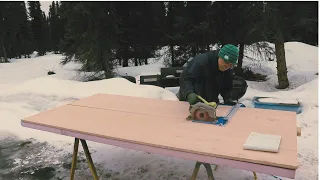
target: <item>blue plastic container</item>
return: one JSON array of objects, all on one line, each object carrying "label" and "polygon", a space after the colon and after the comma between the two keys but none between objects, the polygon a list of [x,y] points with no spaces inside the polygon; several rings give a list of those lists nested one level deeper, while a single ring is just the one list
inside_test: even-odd
[{"label": "blue plastic container", "polygon": [[302,110],[299,102],[296,104],[278,103],[273,103],[259,102],[259,99],[262,98],[271,98],[269,97],[259,97],[255,96],[254,98],[253,96],[253,100],[254,106],[255,108],[268,109],[278,110],[287,111],[292,111],[298,113],[296,114],[300,114]]}]

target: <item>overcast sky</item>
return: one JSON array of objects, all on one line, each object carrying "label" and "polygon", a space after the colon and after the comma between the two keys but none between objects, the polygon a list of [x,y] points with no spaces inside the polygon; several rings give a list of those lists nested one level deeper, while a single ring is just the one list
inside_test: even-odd
[{"label": "overcast sky", "polygon": [[46,15],[48,15],[49,9],[49,5],[51,5],[52,1],[40,1],[41,5],[41,10],[44,11]]},{"label": "overcast sky", "polygon": [[[44,11],[44,12],[47,16],[49,12],[49,5],[51,5],[52,1],[40,1],[41,6],[41,10]],[[28,4],[26,0],[26,8],[28,8]]]}]

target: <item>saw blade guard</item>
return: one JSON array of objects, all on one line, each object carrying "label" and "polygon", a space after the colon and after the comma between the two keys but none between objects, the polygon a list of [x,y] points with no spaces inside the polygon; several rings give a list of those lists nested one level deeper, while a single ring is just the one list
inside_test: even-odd
[{"label": "saw blade guard", "polygon": [[213,121],[217,119],[216,114],[216,109],[211,106],[207,104],[198,102],[199,103],[197,103],[191,107],[190,111],[191,117],[194,120],[209,121]]}]

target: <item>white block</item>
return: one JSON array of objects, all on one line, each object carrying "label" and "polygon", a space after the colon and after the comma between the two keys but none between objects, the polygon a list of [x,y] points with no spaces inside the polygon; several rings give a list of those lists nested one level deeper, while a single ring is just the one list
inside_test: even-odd
[{"label": "white block", "polygon": [[271,103],[286,104],[293,104],[297,105],[299,103],[296,99],[292,99],[278,98],[261,98],[257,101],[264,103]]},{"label": "white block", "polygon": [[262,151],[271,152],[278,152],[281,140],[281,136],[267,134],[263,134],[254,132],[252,132],[248,137],[246,141],[243,146],[243,149],[248,150]]}]

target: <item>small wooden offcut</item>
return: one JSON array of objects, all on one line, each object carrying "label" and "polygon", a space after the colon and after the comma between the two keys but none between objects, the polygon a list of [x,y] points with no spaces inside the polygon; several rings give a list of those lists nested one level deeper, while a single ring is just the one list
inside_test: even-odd
[{"label": "small wooden offcut", "polygon": [[[231,167],[269,174],[284,176],[294,178],[295,171],[298,166],[297,155],[297,141],[296,114],[292,112],[288,112],[272,110],[248,108],[240,108],[225,127],[207,124],[196,123],[185,120],[188,115],[189,104],[185,102],[145,98],[104,94],[99,94],[70,103],[63,106],[40,113],[23,119],[21,125],[36,129],[40,129],[77,138],[90,140],[123,147],[182,158],[207,163],[219,165],[227,165]],[[263,152],[246,150],[243,149],[243,144],[251,132],[270,134],[278,135],[282,137],[278,153]],[[217,116],[224,116],[230,108],[229,106],[218,106],[217,111]]]}]

